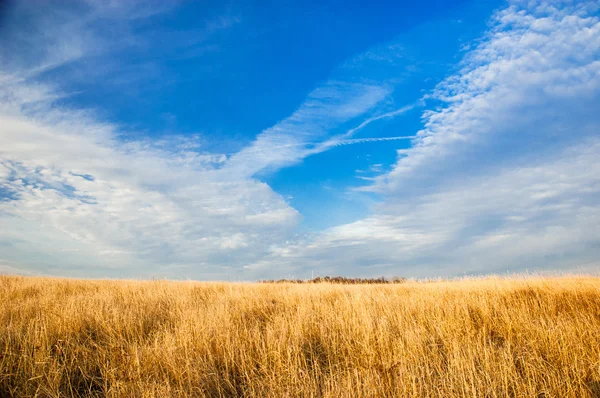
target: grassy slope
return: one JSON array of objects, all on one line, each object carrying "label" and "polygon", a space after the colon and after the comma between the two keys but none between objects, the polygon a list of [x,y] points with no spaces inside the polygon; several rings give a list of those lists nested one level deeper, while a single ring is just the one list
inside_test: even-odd
[{"label": "grassy slope", "polygon": [[408,282],[400,285],[254,284],[196,283],[179,282],[87,281],[0,276],[0,396],[167,396],[323,396],[334,397],[401,396],[476,396],[585,397],[600,396],[600,278],[573,277],[526,279],[491,279],[427,283]]}]

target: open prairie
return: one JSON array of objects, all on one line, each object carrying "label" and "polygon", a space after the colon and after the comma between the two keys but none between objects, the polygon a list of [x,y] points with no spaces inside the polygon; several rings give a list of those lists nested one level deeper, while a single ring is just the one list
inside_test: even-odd
[{"label": "open prairie", "polygon": [[0,397],[50,397],[85,396],[134,397],[206,396],[215,397],[466,397],[600,397],[600,278],[571,276],[567,277],[491,278],[438,282],[410,282],[386,285],[208,283],[155,281],[97,281],[5,276],[0,278]]}]

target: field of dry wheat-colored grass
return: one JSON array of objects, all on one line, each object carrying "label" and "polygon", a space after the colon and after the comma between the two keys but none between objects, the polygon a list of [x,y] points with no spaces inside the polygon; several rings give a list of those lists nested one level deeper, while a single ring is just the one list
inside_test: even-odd
[{"label": "field of dry wheat-colored grass", "polygon": [[0,397],[50,397],[85,396],[134,397],[206,396],[215,397],[466,397],[600,397],[600,278],[578,277],[485,279],[428,283],[411,282],[391,285],[284,284],[240,284],[152,281],[91,281],[5,276],[0,278]]}]

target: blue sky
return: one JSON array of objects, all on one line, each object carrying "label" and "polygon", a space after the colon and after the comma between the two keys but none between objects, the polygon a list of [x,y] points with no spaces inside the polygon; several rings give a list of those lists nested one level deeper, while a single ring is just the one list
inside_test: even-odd
[{"label": "blue sky", "polygon": [[0,272],[85,277],[150,277],[241,280],[319,275],[428,277],[513,272],[525,270],[595,272],[600,269],[600,37],[599,5],[593,1],[573,1],[277,2],[150,2],[91,0],[67,3],[16,1],[2,3],[0,10]]}]

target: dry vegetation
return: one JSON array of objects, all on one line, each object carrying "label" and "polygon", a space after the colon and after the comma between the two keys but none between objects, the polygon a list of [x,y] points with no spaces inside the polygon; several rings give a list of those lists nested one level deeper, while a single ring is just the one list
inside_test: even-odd
[{"label": "dry vegetation", "polygon": [[357,278],[339,277],[341,276],[333,277],[325,276],[307,280],[301,279],[290,279],[268,280],[262,280],[261,283],[320,283],[343,284],[378,284],[401,283],[406,282],[407,278],[395,277],[389,279],[384,277],[374,278]]},{"label": "dry vegetation", "polygon": [[0,397],[118,396],[123,397],[216,396],[281,397],[374,397],[378,396],[437,397],[600,397],[600,279],[588,277],[489,279],[446,282],[368,285],[314,284],[239,284],[148,281],[86,281],[0,276]]}]

